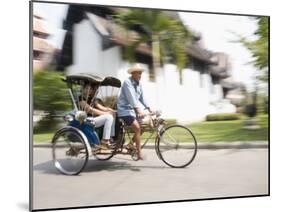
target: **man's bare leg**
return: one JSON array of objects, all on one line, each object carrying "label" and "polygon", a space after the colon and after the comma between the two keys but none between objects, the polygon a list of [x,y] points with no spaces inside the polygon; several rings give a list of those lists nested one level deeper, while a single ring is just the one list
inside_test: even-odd
[{"label": "man's bare leg", "polygon": [[137,143],[136,144],[137,154],[138,158],[141,158],[142,157],[141,152],[141,129],[140,125],[137,120],[134,120],[134,121],[131,126],[135,134],[134,134],[133,138],[133,142]]}]

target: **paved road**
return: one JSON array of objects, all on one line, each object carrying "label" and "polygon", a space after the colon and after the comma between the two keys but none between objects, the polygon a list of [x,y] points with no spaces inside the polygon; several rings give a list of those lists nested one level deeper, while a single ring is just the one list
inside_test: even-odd
[{"label": "paved road", "polygon": [[146,155],[146,161],[132,161],[130,157],[125,155],[119,155],[110,160],[105,162],[97,161],[94,158],[89,161],[85,171],[78,176],[65,176],[58,173],[52,165],[51,156],[51,150],[48,148],[34,148],[34,184],[33,188],[34,196],[34,209],[47,208],[90,206],[125,203],[148,202],[171,200],[179,200],[209,198],[268,194],[268,153],[267,149],[236,149],[214,150],[200,150],[195,160],[189,167],[182,169],[173,169],[168,167],[161,161],[157,157],[154,151],[150,149],[143,150]]}]

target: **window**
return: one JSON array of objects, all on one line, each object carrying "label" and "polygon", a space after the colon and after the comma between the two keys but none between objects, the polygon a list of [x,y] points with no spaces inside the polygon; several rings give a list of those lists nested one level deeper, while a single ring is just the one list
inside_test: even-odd
[{"label": "window", "polygon": [[36,60],[40,60],[42,55],[42,52],[35,50],[33,52],[33,59]]},{"label": "window", "polygon": [[39,38],[45,39],[47,36],[46,34],[38,32],[39,31],[33,31],[33,36]]}]

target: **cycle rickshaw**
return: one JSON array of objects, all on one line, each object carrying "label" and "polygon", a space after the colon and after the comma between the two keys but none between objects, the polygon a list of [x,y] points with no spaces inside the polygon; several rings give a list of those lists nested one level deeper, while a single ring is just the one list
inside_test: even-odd
[{"label": "cycle rickshaw", "polygon": [[[94,156],[97,160],[108,160],[117,154],[126,154],[131,156],[133,160],[137,160],[137,153],[132,141],[130,128],[121,120],[116,117],[116,133],[113,145],[105,149],[100,146],[102,127],[96,128],[92,117],[87,115],[87,113],[80,108],[78,102],[81,95],[81,90],[85,83],[90,83],[98,88],[93,98],[101,97],[106,105],[115,108],[121,83],[119,79],[112,77],[107,77],[103,78],[92,74],[72,74],[65,77],[64,81],[67,83],[69,92],[73,105],[74,109],[65,115],[64,120],[68,123],[55,133],[52,140],[52,154],[54,165],[59,172],[68,175],[77,175],[85,168],[90,156]],[[195,137],[191,130],[184,126],[176,124],[172,125],[167,125],[165,121],[161,116],[160,112],[146,115],[147,120],[141,124],[142,128],[146,128],[147,137],[142,145],[142,149],[154,135],[154,144],[156,153],[159,159],[169,166],[175,168],[182,168],[191,164],[195,157],[197,152],[197,142]],[[128,143],[132,144],[130,149],[125,149]],[[104,94],[99,96],[102,92]]]}]

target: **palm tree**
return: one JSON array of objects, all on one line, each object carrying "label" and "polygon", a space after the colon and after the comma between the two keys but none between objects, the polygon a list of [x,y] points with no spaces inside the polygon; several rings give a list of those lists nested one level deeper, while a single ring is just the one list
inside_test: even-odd
[{"label": "palm tree", "polygon": [[182,70],[185,66],[188,60],[186,52],[186,47],[187,43],[191,40],[192,36],[191,32],[184,26],[180,20],[173,18],[169,16],[164,12],[159,10],[145,9],[131,9],[129,10],[123,11],[116,15],[117,21],[119,24],[127,29],[132,29],[133,27],[140,26],[145,33],[140,33],[138,39],[131,43],[126,49],[126,53],[127,58],[131,61],[135,60],[133,52],[141,43],[150,43],[152,49],[153,71],[153,78],[155,79],[156,70],[161,67],[161,63],[172,62],[176,64],[180,74],[180,82],[182,85]]}]

